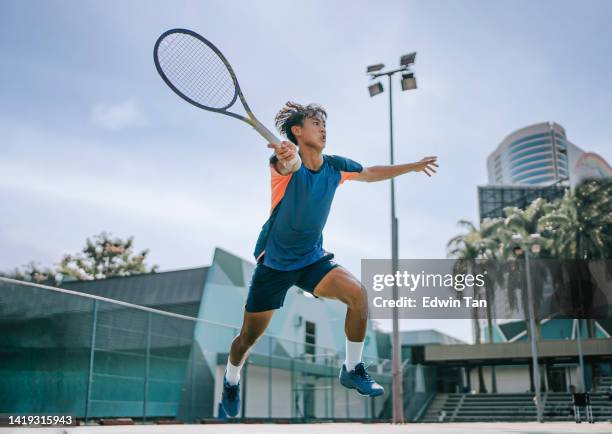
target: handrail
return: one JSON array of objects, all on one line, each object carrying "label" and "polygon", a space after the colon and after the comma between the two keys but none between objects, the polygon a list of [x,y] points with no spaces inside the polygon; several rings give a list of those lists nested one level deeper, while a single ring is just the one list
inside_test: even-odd
[{"label": "handrail", "polygon": [[421,418],[423,413],[427,410],[432,401],[434,400],[437,395],[437,392],[430,392],[431,394],[429,398],[425,401],[413,419],[414,422],[418,422]]}]

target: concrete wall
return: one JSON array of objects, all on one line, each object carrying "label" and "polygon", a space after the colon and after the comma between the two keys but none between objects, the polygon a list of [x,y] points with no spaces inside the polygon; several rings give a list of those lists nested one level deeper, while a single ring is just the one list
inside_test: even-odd
[{"label": "concrete wall", "polygon": [[[528,392],[530,387],[528,366],[496,366],[496,376],[498,393],[519,393]],[[491,381],[491,367],[483,367],[483,375],[488,393],[491,392],[492,388]],[[478,392],[478,370],[475,368],[471,370],[471,387]]]},{"label": "concrete wall", "polygon": [[[496,366],[497,393],[522,393],[530,391],[530,379],[529,369],[528,365],[522,366]],[[575,385],[577,388],[580,383],[578,366],[572,365],[565,366],[566,372],[566,382],[569,390],[569,385]],[[487,391],[490,393],[492,389],[491,384],[491,367],[483,367],[483,375]],[[471,370],[471,385],[472,389],[478,392],[478,370],[475,368]],[[544,382],[545,371],[545,367],[540,364],[540,375]]]}]

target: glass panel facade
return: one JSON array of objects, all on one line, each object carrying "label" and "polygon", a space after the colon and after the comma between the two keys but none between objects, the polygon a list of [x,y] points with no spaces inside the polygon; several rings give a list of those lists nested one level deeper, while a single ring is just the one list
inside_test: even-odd
[{"label": "glass panel facade", "polygon": [[527,179],[540,175],[549,174],[554,175],[552,168],[548,169],[538,170],[523,174],[514,178],[515,183],[516,182],[520,182]]},{"label": "glass panel facade", "polygon": [[525,149],[531,148],[531,147],[539,145],[550,144],[550,140],[546,139],[542,140],[539,140],[523,144],[515,147],[509,151],[509,155],[512,156]]},{"label": "glass panel facade", "polygon": [[[539,146],[519,153],[510,158],[511,163],[517,162],[519,160],[527,156],[536,154],[548,151],[550,152],[552,151],[551,146],[547,145],[545,146]],[[529,159],[521,161],[521,164],[522,163],[530,160],[527,160]]]},{"label": "glass panel facade", "polygon": [[552,182],[555,180],[554,176],[542,176],[544,177],[540,177],[531,179],[524,181],[525,183],[533,185],[534,184],[540,184],[545,183]]},{"label": "glass panel facade", "polygon": [[548,137],[550,137],[550,133],[539,133],[537,134],[529,135],[521,138],[513,142],[509,145],[508,144],[508,149],[511,149],[516,146],[525,142],[537,139]]},{"label": "glass panel facade", "polygon": [[509,206],[515,206],[524,209],[530,203],[537,198],[541,197],[551,201],[562,197],[566,189],[561,186],[524,187],[518,186],[506,186],[502,187],[494,186],[482,186],[478,187],[479,209],[480,220],[487,218],[504,217],[503,208]]},{"label": "glass panel facade", "polygon": [[516,175],[525,172],[525,171],[537,168],[548,167],[552,170],[552,161],[542,161],[544,162],[533,163],[519,166],[511,171],[511,175]]}]

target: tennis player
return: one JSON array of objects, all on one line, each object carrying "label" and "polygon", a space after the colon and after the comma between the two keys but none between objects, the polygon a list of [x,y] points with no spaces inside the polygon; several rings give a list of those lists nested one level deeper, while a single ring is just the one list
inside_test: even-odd
[{"label": "tennis player", "polygon": [[[429,176],[435,172],[437,156],[426,157],[418,162],[400,165],[367,167],[347,158],[323,154],[326,142],[326,111],[316,103],[305,106],[289,101],[276,116],[275,122],[279,132],[288,138],[270,159],[272,194],[271,214],[261,231],[254,252],[257,264],[253,274],[246,303],[243,324],[239,335],[233,339],[223,382],[222,407],[229,417],[237,416],[240,408],[240,373],[248,352],[265,331],[275,310],[282,307],[287,290],[294,285],[315,296],[339,300],[347,305],[345,324],[346,344],[346,357],[339,376],[342,385],[364,395],[374,397],[383,394],[384,389],[369,376],[361,360],[368,319],[367,295],[359,280],[333,261],[334,255],[325,251],[322,246],[322,232],[329,214],[336,187],[348,180],[371,182],[385,180],[410,172],[423,172]],[[298,151],[303,164],[292,172],[288,164]]]}]

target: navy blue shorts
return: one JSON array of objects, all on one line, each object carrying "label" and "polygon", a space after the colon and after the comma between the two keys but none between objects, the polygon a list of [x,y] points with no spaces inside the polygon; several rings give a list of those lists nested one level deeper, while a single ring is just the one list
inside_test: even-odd
[{"label": "navy blue shorts", "polygon": [[255,269],[253,274],[245,307],[246,312],[260,312],[279,308],[283,305],[286,293],[291,286],[295,285],[304,290],[312,294],[316,286],[323,278],[326,274],[339,265],[333,261],[334,255],[329,253],[314,263],[300,269],[288,271],[279,271],[263,265],[263,260],[259,261]]}]

